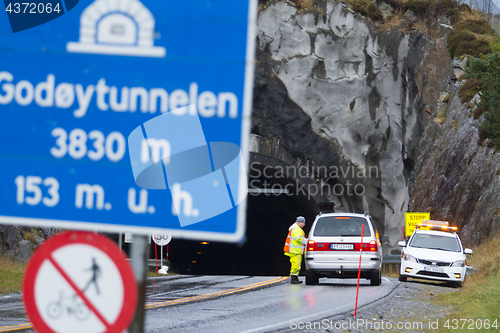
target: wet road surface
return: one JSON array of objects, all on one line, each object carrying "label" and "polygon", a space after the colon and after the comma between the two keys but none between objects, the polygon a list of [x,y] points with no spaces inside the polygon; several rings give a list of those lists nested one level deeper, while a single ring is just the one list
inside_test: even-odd
[{"label": "wet road surface", "polygon": [[[146,306],[145,332],[183,332],[187,331],[206,332],[261,332],[272,331],[288,327],[295,321],[304,321],[317,320],[337,314],[354,311],[356,292],[356,279],[320,279],[320,283],[314,286],[298,285],[290,285],[288,277],[275,277],[263,276],[259,277],[241,276],[193,276],[179,275],[165,277],[151,278],[147,289]],[[21,297],[18,293],[0,297],[0,332],[34,332],[25,314]],[[368,304],[386,296],[400,283],[396,280],[383,277],[382,286],[370,286],[369,280],[361,280],[358,307]]]}]

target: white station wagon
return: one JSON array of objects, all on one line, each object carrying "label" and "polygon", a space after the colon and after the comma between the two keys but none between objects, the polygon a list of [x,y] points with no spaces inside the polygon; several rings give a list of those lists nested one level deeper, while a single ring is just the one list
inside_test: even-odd
[{"label": "white station wagon", "polygon": [[[382,257],[382,248],[378,233],[369,215],[349,213],[330,213],[317,215],[309,234],[305,257],[306,271],[306,285],[318,284],[320,277],[337,278],[357,278],[360,265],[360,250],[363,249],[362,255],[360,277],[369,279],[372,285],[377,286],[381,284]],[[362,238],[362,229],[364,229]]]}]

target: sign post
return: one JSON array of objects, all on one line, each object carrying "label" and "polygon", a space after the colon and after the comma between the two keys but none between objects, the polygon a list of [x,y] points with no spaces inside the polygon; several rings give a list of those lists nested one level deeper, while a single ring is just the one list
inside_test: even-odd
[{"label": "sign post", "polygon": [[[80,2],[64,15],[30,29],[30,33],[3,34],[0,42],[0,223],[109,232],[127,231],[136,234],[149,235],[155,232],[168,233],[177,238],[238,242],[244,238],[248,151],[253,83],[257,1],[204,0],[182,1],[130,0],[98,0]],[[0,23],[0,31],[12,31],[6,17]]]},{"label": "sign post", "polygon": [[172,238],[171,235],[163,234],[154,234],[153,233],[152,238],[156,245],[159,245],[161,248],[161,262],[160,266],[163,267],[163,246],[169,244]]},{"label": "sign post", "polygon": [[146,236],[142,235],[135,235],[135,240],[132,244],[131,254],[132,264],[137,284],[138,293],[137,302],[137,310],[129,328],[129,333],[143,333],[145,317],[144,315],[145,311],[146,287],[146,252],[147,254],[146,247]]}]

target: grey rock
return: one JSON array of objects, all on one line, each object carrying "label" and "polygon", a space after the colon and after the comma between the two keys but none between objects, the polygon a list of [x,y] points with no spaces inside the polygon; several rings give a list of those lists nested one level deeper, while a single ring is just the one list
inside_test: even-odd
[{"label": "grey rock", "polygon": [[21,228],[17,226],[7,225],[0,225],[0,235],[2,242],[2,254],[7,254],[13,257],[17,249],[19,241],[23,240]]},{"label": "grey rock", "polygon": [[384,19],[385,19],[393,15],[394,11],[394,8],[386,3],[382,1],[381,1],[378,6],[378,7],[380,10]]},{"label": "grey rock", "polygon": [[454,68],[453,69],[455,77],[457,80],[461,80],[465,74],[465,71],[462,69],[458,67],[457,69],[456,67]]},{"label": "grey rock", "polygon": [[26,240],[21,240],[18,244],[15,255],[15,260],[18,261],[27,262],[33,253],[33,245],[30,241]]},{"label": "grey rock", "polygon": [[451,26],[443,23],[439,23],[440,26],[445,28],[448,29],[453,30],[455,29]]},{"label": "grey rock", "polygon": [[500,201],[500,177],[496,174],[500,167],[500,155],[485,145],[479,145],[479,136],[478,131],[479,121],[469,116],[470,112],[461,101],[458,95],[459,86],[454,86],[452,90],[445,122],[440,125],[431,122],[426,127],[420,143],[422,151],[417,166],[417,175],[411,200],[410,207],[411,211],[431,211],[433,219],[450,221],[454,225],[458,226],[460,236],[465,246],[475,246],[488,237],[498,235],[500,231],[498,226]]},{"label": "grey rock", "polygon": [[413,22],[417,22],[418,21],[418,17],[414,14],[414,12],[409,9],[404,13],[404,18],[409,21]]},{"label": "grey rock", "polygon": [[463,71],[465,71],[468,65],[468,57],[465,57],[462,61],[459,66]]}]

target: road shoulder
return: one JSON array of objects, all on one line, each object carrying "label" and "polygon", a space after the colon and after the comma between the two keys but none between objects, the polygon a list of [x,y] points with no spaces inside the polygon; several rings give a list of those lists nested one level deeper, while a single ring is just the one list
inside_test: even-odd
[{"label": "road shoulder", "polygon": [[[400,283],[388,296],[359,308],[355,318],[353,311],[311,322],[291,322],[290,327],[279,331],[281,333],[288,333],[344,332],[395,332],[401,332],[410,333],[431,330],[437,325],[442,328],[444,322],[444,318],[451,310],[449,305],[433,302],[438,294],[450,292],[459,292],[460,289],[451,288],[443,284],[431,282],[409,281],[405,283]],[[397,279],[389,278],[393,281]]]}]

